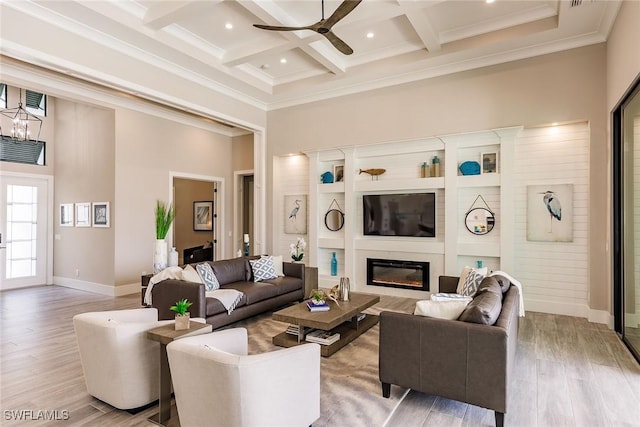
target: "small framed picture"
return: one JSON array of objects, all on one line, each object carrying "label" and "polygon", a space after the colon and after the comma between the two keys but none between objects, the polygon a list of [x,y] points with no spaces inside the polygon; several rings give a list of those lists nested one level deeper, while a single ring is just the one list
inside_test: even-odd
[{"label": "small framed picture", "polygon": [[91,227],[91,204],[92,203],[88,202],[75,203],[75,227]]},{"label": "small framed picture", "polygon": [[344,180],[344,165],[334,165],[334,182],[343,182]]},{"label": "small framed picture", "polygon": [[213,221],[212,222],[213,214],[213,201],[197,201],[193,203],[193,227],[194,231],[212,231]]},{"label": "small framed picture", "polygon": [[66,203],[64,204],[60,204],[59,215],[59,225],[63,227],[73,227],[74,223],[74,203]]},{"label": "small framed picture", "polygon": [[92,209],[93,227],[101,227],[106,228],[110,227],[110,206],[109,202],[94,202],[92,205]]},{"label": "small framed picture", "polygon": [[488,153],[481,153],[481,170],[483,174],[488,173],[498,173],[498,152],[490,152]]}]

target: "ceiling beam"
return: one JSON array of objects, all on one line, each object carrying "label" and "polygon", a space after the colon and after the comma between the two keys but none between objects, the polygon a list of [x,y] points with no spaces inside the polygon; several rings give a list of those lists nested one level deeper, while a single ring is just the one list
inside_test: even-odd
[{"label": "ceiling beam", "polygon": [[[318,39],[297,35],[306,31],[301,31],[291,32],[289,31],[277,32],[293,46],[300,49],[333,74],[340,75],[345,73],[346,69],[339,56],[324,53],[308,44]],[[258,0],[238,2],[244,7],[267,25],[288,26],[298,26],[310,24],[313,22],[302,24],[297,22],[272,1]],[[238,57],[236,60],[242,62],[242,59]]]},{"label": "ceiling beam", "polygon": [[[158,30],[188,17],[197,12],[200,7],[203,7],[205,2],[186,0],[180,1],[168,1],[150,2],[149,6],[142,21],[143,25],[154,30]],[[210,0],[208,4],[220,2],[222,0]]]}]

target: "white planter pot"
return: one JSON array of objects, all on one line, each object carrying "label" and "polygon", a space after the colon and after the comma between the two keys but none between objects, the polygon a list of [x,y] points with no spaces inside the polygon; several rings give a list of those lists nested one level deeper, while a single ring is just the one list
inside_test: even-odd
[{"label": "white planter pot", "polygon": [[153,261],[154,263],[154,274],[156,274],[163,270],[167,267],[167,260],[168,256],[167,247],[167,242],[163,239],[157,239],[155,244],[154,257]]},{"label": "white planter pot", "polygon": [[190,328],[190,313],[188,312],[183,316],[177,314],[175,317],[175,330],[186,330]]}]

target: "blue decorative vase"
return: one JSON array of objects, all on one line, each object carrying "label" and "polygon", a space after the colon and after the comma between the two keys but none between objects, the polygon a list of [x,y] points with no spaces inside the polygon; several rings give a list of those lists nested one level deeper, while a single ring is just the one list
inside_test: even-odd
[{"label": "blue decorative vase", "polygon": [[333,183],[334,181],[334,177],[332,172],[328,171],[325,171],[321,176],[321,180],[323,184],[329,183]]},{"label": "blue decorative vase", "polygon": [[338,264],[335,251],[332,253],[331,264],[331,276],[337,276]]}]

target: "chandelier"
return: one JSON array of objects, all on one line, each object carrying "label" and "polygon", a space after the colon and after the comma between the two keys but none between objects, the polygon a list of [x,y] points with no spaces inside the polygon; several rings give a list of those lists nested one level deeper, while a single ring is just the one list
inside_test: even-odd
[{"label": "chandelier", "polygon": [[33,114],[30,113],[22,107],[22,89],[20,89],[20,96],[18,104],[18,107],[0,110],[0,115],[10,118],[12,122],[10,135],[4,135],[4,134],[0,125],[0,134],[4,138],[8,137],[15,141],[19,141],[38,142],[42,125],[42,119]]}]

